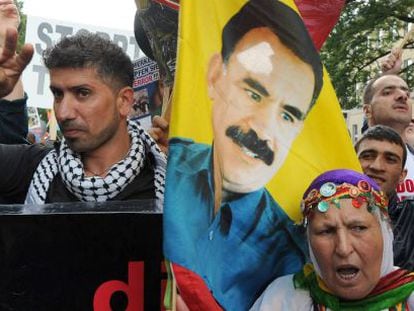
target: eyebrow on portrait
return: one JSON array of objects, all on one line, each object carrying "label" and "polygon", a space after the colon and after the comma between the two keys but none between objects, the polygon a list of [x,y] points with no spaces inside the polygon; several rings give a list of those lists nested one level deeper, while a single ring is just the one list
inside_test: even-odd
[{"label": "eyebrow on portrait", "polygon": [[269,92],[267,90],[261,83],[254,79],[250,78],[246,78],[242,80],[249,86],[254,89],[263,96],[268,97],[270,96]]},{"label": "eyebrow on portrait", "polygon": [[303,120],[304,116],[304,113],[296,107],[291,105],[284,105],[283,108],[285,110],[295,117],[295,118],[299,120]]}]

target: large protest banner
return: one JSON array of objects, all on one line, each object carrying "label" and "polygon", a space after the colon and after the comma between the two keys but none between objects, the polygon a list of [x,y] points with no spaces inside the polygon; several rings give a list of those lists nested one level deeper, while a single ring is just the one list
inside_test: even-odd
[{"label": "large protest banner", "polygon": [[205,304],[205,309],[248,309],[266,285],[275,277],[294,272],[300,266],[306,251],[301,252],[301,241],[287,218],[299,220],[301,195],[313,178],[324,171],[336,168],[360,169],[335,93],[293,1],[264,0],[200,1],[180,0],[179,46],[172,109],[164,221],[164,253],[167,258],[176,264],[175,271],[181,296],[189,302],[198,296],[204,298],[194,303],[204,304],[210,292],[218,303]]},{"label": "large protest banner", "polygon": [[162,256],[161,248],[162,228],[162,214],[153,212],[155,205],[151,199],[146,201],[133,201],[98,203],[61,203],[41,205],[0,205],[0,268],[2,277],[0,279],[0,310],[57,310],[130,311],[161,310]]}]

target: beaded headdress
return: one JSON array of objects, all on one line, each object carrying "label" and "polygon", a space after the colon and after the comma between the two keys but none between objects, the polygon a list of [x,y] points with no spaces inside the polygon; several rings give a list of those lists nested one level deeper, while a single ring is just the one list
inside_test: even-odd
[{"label": "beaded headdress", "polygon": [[318,176],[311,184],[305,192],[301,205],[301,208],[304,219],[302,224],[306,225],[309,217],[312,212],[316,210],[323,213],[327,212],[332,203],[336,208],[340,208],[340,200],[348,198],[352,200],[352,204],[355,208],[359,208],[366,202],[369,213],[375,208],[379,208],[383,215],[388,217],[387,206],[387,200],[376,183],[367,176],[351,170],[342,169],[340,170],[334,170],[326,172]]}]

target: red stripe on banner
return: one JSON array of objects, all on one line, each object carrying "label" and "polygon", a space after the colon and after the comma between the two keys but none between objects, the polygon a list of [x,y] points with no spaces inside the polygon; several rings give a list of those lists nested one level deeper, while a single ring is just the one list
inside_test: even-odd
[{"label": "red stripe on banner", "polygon": [[345,0],[294,0],[301,14],[302,18],[317,49],[320,50],[320,49],[338,20],[341,12],[345,4]]},{"label": "red stripe on banner", "polygon": [[165,5],[177,11],[179,10],[179,0],[152,0],[155,2],[160,4]]},{"label": "red stripe on banner", "polygon": [[173,269],[174,275],[176,279],[179,292],[186,304],[189,310],[208,311],[221,311],[223,310],[220,306],[215,300],[210,291],[201,277],[192,271],[181,266],[173,263]]}]

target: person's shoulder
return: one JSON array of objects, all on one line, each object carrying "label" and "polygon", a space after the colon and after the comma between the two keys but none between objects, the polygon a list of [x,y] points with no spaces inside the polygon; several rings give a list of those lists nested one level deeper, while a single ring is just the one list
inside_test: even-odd
[{"label": "person's shoulder", "polygon": [[211,148],[211,146],[207,144],[199,143],[198,143],[191,139],[184,138],[178,137],[174,137],[169,140],[169,155],[174,154],[186,154],[186,155],[191,157],[198,154],[202,153],[206,153],[210,152]]},{"label": "person's shoulder", "polygon": [[289,236],[295,241],[296,245],[300,248],[303,255],[306,259],[307,249],[306,236],[305,231],[303,227],[295,223],[286,212],[274,199],[267,189],[265,189],[266,202],[267,208],[265,209],[265,213],[268,225],[268,226],[272,227],[277,225],[284,228],[285,232],[289,232]]},{"label": "person's shoulder", "polygon": [[169,145],[177,146],[188,147],[195,146],[193,147],[202,146],[206,144],[201,144],[196,142],[192,139],[181,137],[172,137],[169,141]]},{"label": "person's shoulder", "polygon": [[169,144],[168,155],[168,167],[167,171],[171,169],[175,169],[187,171],[198,171],[201,169],[208,169],[211,161],[212,147],[207,144],[197,143],[190,139],[176,137],[169,140]]},{"label": "person's shoulder", "polygon": [[41,161],[52,149],[41,144],[35,144],[31,145],[25,144],[18,144],[10,145],[0,144],[0,152],[4,160],[8,158],[13,159],[17,162],[22,161],[26,163],[37,163]]},{"label": "person's shoulder", "polygon": [[52,148],[44,146],[45,145],[39,144],[4,144],[0,143],[0,148],[4,149],[3,150],[3,151],[10,152],[16,151],[21,152],[35,152],[33,153],[42,152],[47,152],[51,150]]},{"label": "person's shoulder", "polygon": [[25,145],[28,147],[25,147],[25,152],[27,152],[33,154],[39,154],[39,156],[45,155],[50,152],[53,148],[54,147],[44,145],[44,144],[37,143],[35,144],[29,145]]},{"label": "person's shoulder", "polygon": [[294,275],[295,274],[289,274],[277,278],[270,283],[266,289],[264,293],[269,292],[267,293],[272,293],[275,289],[279,291],[289,292],[290,291],[295,291],[293,279]]},{"label": "person's shoulder", "polygon": [[280,219],[289,219],[286,213],[278,203],[273,197],[271,193],[270,193],[268,189],[264,188],[263,195],[266,199],[266,206],[270,208],[267,209],[267,213],[269,213],[275,217],[279,218]]},{"label": "person's shoulder", "polygon": [[250,311],[285,310],[311,310],[311,300],[308,292],[304,290],[294,288],[293,275],[291,274],[276,278],[266,289],[256,301]]},{"label": "person's shoulder", "polygon": [[414,155],[414,148],[412,147],[408,144],[406,144],[407,149],[410,154],[413,155]]}]

